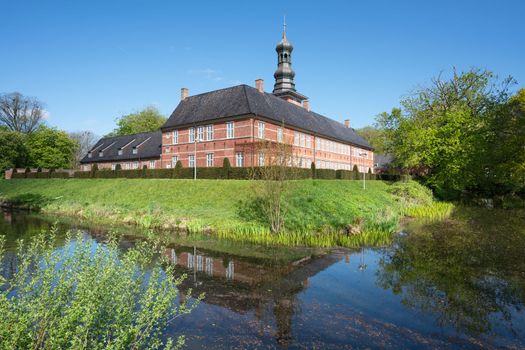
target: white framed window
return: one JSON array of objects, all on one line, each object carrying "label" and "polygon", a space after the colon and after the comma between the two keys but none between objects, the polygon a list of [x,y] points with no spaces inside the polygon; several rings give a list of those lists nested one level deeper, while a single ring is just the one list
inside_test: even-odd
[{"label": "white framed window", "polygon": [[300,134],[300,145],[301,147],[305,147],[305,134],[301,133]]},{"label": "white framed window", "polygon": [[259,121],[258,124],[258,137],[262,139],[265,137],[265,123],[263,121]]},{"label": "white framed window", "polygon": [[236,152],[236,167],[243,167],[244,165],[244,157],[243,152]]},{"label": "white framed window", "polygon": [[122,149],[118,149],[118,155],[122,155],[123,154],[123,150]]},{"label": "white framed window", "polygon": [[261,165],[261,167],[265,165],[265,156],[264,152],[259,152],[258,159],[258,163],[260,167]]},{"label": "white framed window", "polygon": [[229,139],[234,138],[234,122],[232,121],[226,123],[227,129],[227,133],[226,137]]},{"label": "white framed window", "polygon": [[306,147],[310,149],[311,147],[311,137],[310,135],[306,135]]},{"label": "white framed window", "polygon": [[133,169],[138,169],[139,167],[139,163],[140,162],[136,161],[134,162],[133,163]]},{"label": "white framed window", "polygon": [[149,163],[149,167],[150,169],[154,169],[155,167],[156,161],[154,160],[150,160]]},{"label": "white framed window", "polygon": [[283,131],[282,127],[278,127],[277,132],[277,141],[279,142],[283,142]]},{"label": "white framed window", "polygon": [[195,142],[195,129],[194,127],[190,127],[188,130],[189,134],[189,142]]},{"label": "white framed window", "polygon": [[204,139],[204,128],[203,126],[199,126],[197,129],[197,141],[203,141]]},{"label": "white framed window", "polygon": [[212,153],[208,153],[206,156],[206,161],[207,167],[213,167],[214,165],[214,154]]},{"label": "white framed window", "polygon": [[179,158],[177,155],[173,155],[175,156],[172,156],[171,163],[172,167],[175,167],[177,162],[178,162]]},{"label": "white framed window", "polygon": [[298,131],[294,131],[294,145],[299,146],[300,142],[300,136]]},{"label": "white framed window", "polygon": [[115,170],[116,169],[116,165],[117,164],[113,163],[111,165],[111,170]]},{"label": "white framed window", "polygon": [[214,129],[213,124],[209,124],[211,125],[207,125],[206,130],[207,128],[207,141],[212,141],[214,138]]},{"label": "white framed window", "polygon": [[88,158],[92,158],[92,152],[88,152]]},{"label": "white framed window", "polygon": [[137,154],[138,152],[138,148],[134,147],[132,149],[132,154]]},{"label": "white framed window", "polygon": [[103,155],[103,151],[99,151],[99,157],[102,157]]},{"label": "white framed window", "polygon": [[174,130],[173,132],[172,139],[172,143],[174,144],[178,144],[179,137],[178,130]]},{"label": "white framed window", "polygon": [[192,168],[195,167],[195,155],[191,154],[190,156],[189,154],[188,161],[188,167]]}]

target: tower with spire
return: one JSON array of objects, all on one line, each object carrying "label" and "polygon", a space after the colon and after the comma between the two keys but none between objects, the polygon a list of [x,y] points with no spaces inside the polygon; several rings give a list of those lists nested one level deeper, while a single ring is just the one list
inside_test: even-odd
[{"label": "tower with spire", "polygon": [[276,49],[278,61],[277,69],[274,74],[275,82],[273,92],[273,94],[295,104],[301,105],[303,101],[307,100],[307,97],[301,94],[296,91],[294,81],[295,73],[292,68],[292,62],[291,57],[293,49],[293,45],[288,41],[286,33],[286,22],[284,19],[282,39],[277,45]]}]

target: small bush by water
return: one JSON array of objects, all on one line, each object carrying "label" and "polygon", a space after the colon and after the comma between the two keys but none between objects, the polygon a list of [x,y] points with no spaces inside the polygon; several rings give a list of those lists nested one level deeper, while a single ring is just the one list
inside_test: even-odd
[{"label": "small bush by water", "polygon": [[[170,321],[177,317],[187,314],[198,304],[200,297],[191,302],[178,302],[178,288],[184,277],[175,278],[173,267],[152,259],[160,249],[152,242],[140,242],[133,248],[121,253],[114,239],[104,246],[85,239],[80,235],[68,235],[65,246],[59,249],[55,248],[54,233],[42,233],[27,243],[20,240],[16,258],[17,268],[12,276],[0,278],[0,349],[7,349],[171,349],[181,347],[185,341],[183,336],[173,339],[163,339],[163,333]],[[3,239],[0,235],[0,262],[2,258]]]}]

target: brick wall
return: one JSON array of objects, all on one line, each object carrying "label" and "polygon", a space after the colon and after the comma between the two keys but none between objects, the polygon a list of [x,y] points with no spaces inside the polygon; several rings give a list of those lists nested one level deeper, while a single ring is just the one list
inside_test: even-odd
[{"label": "brick wall", "polygon": [[[373,152],[357,147],[322,138],[318,138],[311,134],[278,125],[255,117],[234,121],[234,138],[228,139],[226,132],[226,122],[213,123],[213,140],[208,141],[207,131],[210,124],[203,125],[202,141],[190,143],[189,128],[178,129],[178,143],[174,144],[173,131],[165,132],[162,139],[162,152],[161,159],[162,167],[167,168],[174,166],[172,161],[174,156],[182,162],[183,167],[188,167],[190,163],[189,158],[196,154],[197,167],[207,167],[207,154],[213,154],[213,166],[222,166],[224,157],[228,157],[233,167],[236,163],[235,153],[243,151],[244,159],[244,166],[258,166],[258,159],[253,152],[252,144],[259,140],[261,125],[264,129],[264,140],[278,142],[278,130],[283,128],[283,142],[293,145],[292,152],[298,165],[308,169],[314,161],[319,168],[352,170],[354,165],[358,165],[360,172],[367,172],[369,168],[373,171]],[[196,138],[199,134],[198,126],[193,128]],[[366,156],[359,155],[366,152]]]}]

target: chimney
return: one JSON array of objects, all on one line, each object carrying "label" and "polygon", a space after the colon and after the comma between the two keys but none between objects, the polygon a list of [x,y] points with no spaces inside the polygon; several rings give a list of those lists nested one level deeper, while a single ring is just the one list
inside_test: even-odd
[{"label": "chimney", "polygon": [[181,88],[181,101],[185,100],[188,96],[189,95],[189,91],[188,88]]},{"label": "chimney", "polygon": [[308,111],[310,111],[310,104],[308,99],[307,99],[303,101],[303,108],[307,110]]},{"label": "chimney", "polygon": [[344,122],[344,124],[346,128],[350,128],[350,119],[345,119]]},{"label": "chimney", "polygon": [[264,93],[264,80],[262,79],[256,79],[255,82],[255,86],[257,90],[261,93]]}]

